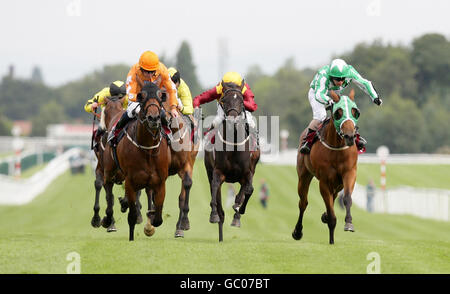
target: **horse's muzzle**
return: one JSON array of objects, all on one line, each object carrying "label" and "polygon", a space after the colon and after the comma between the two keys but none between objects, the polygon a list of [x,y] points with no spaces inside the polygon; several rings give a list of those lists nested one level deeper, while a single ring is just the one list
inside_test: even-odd
[{"label": "horse's muzzle", "polygon": [[344,134],[343,139],[344,137],[345,143],[348,146],[352,146],[355,142],[355,136],[353,135]]}]

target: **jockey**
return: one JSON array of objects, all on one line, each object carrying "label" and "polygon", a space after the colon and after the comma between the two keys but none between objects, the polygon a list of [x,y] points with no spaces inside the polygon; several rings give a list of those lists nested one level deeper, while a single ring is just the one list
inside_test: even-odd
[{"label": "jockey", "polygon": [[127,76],[126,85],[126,90],[128,95],[129,103],[126,111],[111,131],[108,137],[108,142],[114,142],[121,129],[140,112],[140,106],[138,102],[136,102],[137,95],[141,90],[144,84],[150,82],[154,83],[168,96],[171,116],[174,117],[178,117],[177,106],[177,94],[175,85],[170,78],[168,71],[165,65],[159,61],[158,55],[151,51],[145,51],[140,57],[139,62],[132,66]]},{"label": "jockey", "polygon": [[128,96],[126,95],[126,91],[125,82],[117,80],[110,84],[110,86],[104,88],[97,93],[90,99],[87,102],[84,107],[85,111],[89,113],[94,113],[100,105],[102,109],[101,115],[100,122],[97,132],[97,136],[103,134],[106,129],[106,126],[104,120],[103,106],[104,106],[106,102],[105,100],[107,97],[116,96],[120,98],[125,97],[123,101],[123,108],[126,109],[128,104]]},{"label": "jockey", "polygon": [[[235,72],[227,72],[223,77],[221,82],[214,87],[210,89],[195,97],[193,103],[194,107],[197,108],[201,105],[210,102],[214,100],[219,100],[223,95],[222,82],[227,83],[233,83],[240,87],[244,82],[244,86],[242,92],[244,99],[244,106],[248,124],[251,129],[255,129],[256,125],[251,114],[251,112],[257,111],[257,105],[254,100],[254,95],[249,86],[244,80],[239,73]],[[218,105],[217,114],[211,126],[210,130],[219,126],[225,118],[225,114],[219,103]]]},{"label": "jockey", "polygon": [[[315,134],[320,124],[326,117],[326,108],[332,105],[333,101],[327,94],[329,90],[333,90],[339,95],[341,91],[347,87],[352,81],[355,82],[358,87],[371,97],[372,101],[377,105],[381,105],[382,101],[370,81],[363,78],[352,66],[347,64],[343,59],[333,59],[330,65],[326,65],[318,71],[310,85],[310,89],[308,94],[308,98],[313,112],[313,119],[308,126],[308,132],[304,139],[300,148],[300,152],[306,154],[310,152]],[[363,149],[366,143],[365,139],[364,139],[357,134],[356,144],[359,150]]]},{"label": "jockey", "polygon": [[174,67],[171,67],[167,69],[172,81],[175,85],[177,89],[178,101],[178,105],[180,110],[182,114],[186,115],[190,115],[193,114],[193,105],[191,93],[189,87],[181,77],[180,72],[175,69]]}]

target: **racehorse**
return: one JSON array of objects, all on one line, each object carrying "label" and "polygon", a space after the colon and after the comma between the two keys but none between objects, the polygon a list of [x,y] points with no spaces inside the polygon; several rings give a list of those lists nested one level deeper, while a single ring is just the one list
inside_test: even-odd
[{"label": "racehorse", "polygon": [[[116,149],[107,144],[104,154],[104,179],[107,195],[112,195],[112,187],[114,183],[125,181],[125,193],[128,200],[129,212],[128,211],[129,237],[130,241],[134,240],[134,230],[137,219],[138,211],[136,192],[145,188],[148,197],[154,196],[155,213],[148,221],[143,230],[148,237],[154,234],[155,228],[163,223],[162,212],[165,195],[165,182],[168,176],[168,169],[170,158],[170,153],[166,139],[161,130],[161,118],[162,108],[161,93],[158,87],[152,83],[147,83],[136,97],[140,105],[140,110],[136,121],[131,122],[125,130],[126,137],[118,143]],[[122,112],[115,117],[118,119]]]},{"label": "racehorse", "polygon": [[[334,245],[334,232],[336,224],[336,218],[334,210],[334,201],[339,191],[344,188],[343,200],[346,210],[344,231],[354,231],[350,209],[352,204],[352,200],[351,195],[353,191],[356,179],[358,152],[355,144],[356,126],[360,113],[354,101],[354,90],[352,89],[349,95],[340,97],[334,92],[330,90],[330,95],[334,102],[332,109],[330,121],[322,126],[318,133],[320,144],[316,143],[312,147],[310,154],[303,154],[298,151],[297,160],[298,188],[298,194],[300,198],[299,205],[300,214],[296,225],[292,235],[295,240],[299,240],[303,237],[302,228],[303,230],[302,222],[304,213],[308,203],[307,199],[310,182],[314,176],[319,180],[319,188],[326,207],[326,212],[322,214],[321,221],[328,224],[329,232],[329,243]],[[306,129],[301,135],[305,137]]]},{"label": "racehorse", "polygon": [[[114,199],[107,196],[106,198],[107,202],[106,214],[110,217],[104,217],[101,221],[99,213],[100,208],[99,201],[100,193],[104,183],[103,179],[104,175],[103,156],[106,143],[106,132],[103,134],[95,134],[96,145],[93,149],[97,160],[97,165],[95,171],[96,178],[94,182],[95,191],[94,215],[91,220],[91,224],[95,229],[101,226],[107,228],[107,232],[112,232],[116,231],[115,222],[113,216],[113,205]],[[116,96],[106,98],[105,102],[106,102],[100,117],[100,125],[96,132],[98,132],[101,128],[105,130],[112,125],[112,118],[122,111],[123,99],[121,99]],[[142,221],[142,217],[139,212],[140,223]]]},{"label": "racehorse", "polygon": [[169,176],[178,174],[182,182],[179,198],[179,217],[176,226],[175,237],[184,237],[184,230],[189,230],[190,226],[188,217],[189,207],[189,197],[191,186],[192,188],[193,169],[198,150],[191,139],[192,127],[189,117],[179,116],[179,118],[172,121],[171,125],[173,125],[172,131],[174,136],[170,143],[171,159],[169,169]]},{"label": "racehorse", "polygon": [[[236,195],[233,207],[235,212],[232,225],[240,227],[240,215],[245,213],[247,203],[254,190],[252,182],[257,162],[259,161],[260,153],[259,149],[252,150],[251,145],[249,140],[251,136],[246,123],[242,91],[244,84],[240,87],[232,83],[222,83],[224,94],[219,101],[224,111],[226,117],[217,131],[214,147],[211,151],[205,150],[204,161],[210,185],[211,195],[211,205],[210,223],[218,223],[219,227],[219,242],[223,241],[223,225],[225,216],[221,201],[221,186],[224,182],[233,183],[240,182],[240,192]],[[230,141],[227,139],[234,138]]]}]

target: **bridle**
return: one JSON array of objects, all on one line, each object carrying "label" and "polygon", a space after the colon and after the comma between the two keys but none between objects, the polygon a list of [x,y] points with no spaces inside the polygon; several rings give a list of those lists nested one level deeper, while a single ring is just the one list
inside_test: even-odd
[{"label": "bridle", "polygon": [[[225,118],[224,122],[228,120],[229,114],[230,112],[234,110],[240,117],[243,112],[244,114],[244,118],[245,122],[247,118],[245,112],[244,101],[242,93],[240,89],[233,88],[229,88],[224,91],[223,96],[219,101],[220,104],[225,114]],[[223,99],[233,92],[235,92],[235,96],[234,99],[238,97],[238,95],[241,99],[241,111],[240,111],[235,107],[230,108],[226,110],[223,108],[224,104],[222,100]],[[244,140],[240,142],[230,142],[224,139],[221,133],[219,128],[217,133],[218,133],[219,138],[224,144],[232,146],[241,146],[245,144],[249,139],[250,138],[250,134],[248,134]]]}]

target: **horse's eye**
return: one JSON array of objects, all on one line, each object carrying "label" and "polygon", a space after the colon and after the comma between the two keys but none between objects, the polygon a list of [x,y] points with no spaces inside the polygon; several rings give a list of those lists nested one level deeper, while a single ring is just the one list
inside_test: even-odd
[{"label": "horse's eye", "polygon": [[352,108],[352,114],[355,119],[358,119],[360,115],[360,111],[356,108]]},{"label": "horse's eye", "polygon": [[342,109],[340,107],[339,109],[335,111],[333,115],[334,115],[334,120],[338,120],[342,117],[343,113]]}]

